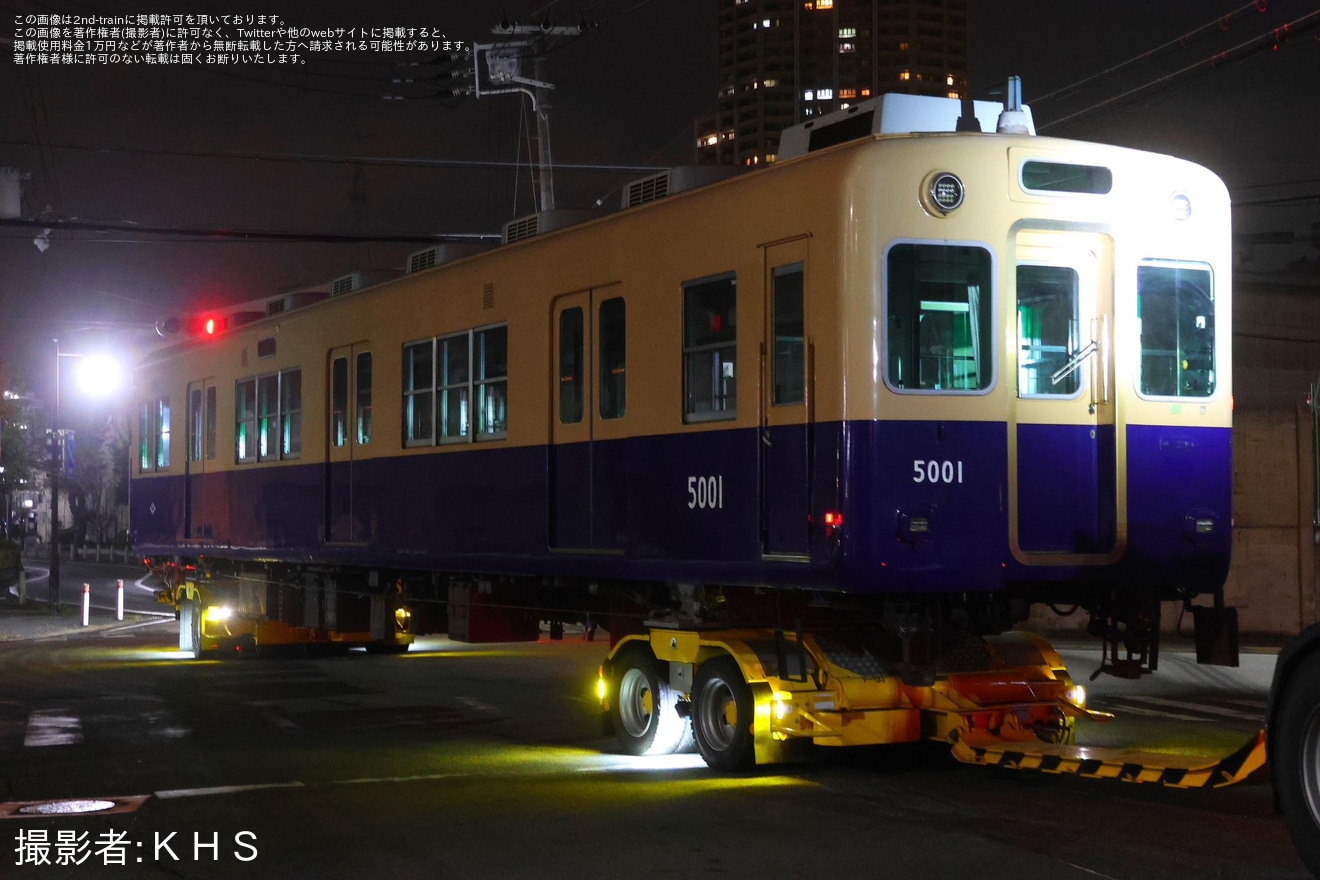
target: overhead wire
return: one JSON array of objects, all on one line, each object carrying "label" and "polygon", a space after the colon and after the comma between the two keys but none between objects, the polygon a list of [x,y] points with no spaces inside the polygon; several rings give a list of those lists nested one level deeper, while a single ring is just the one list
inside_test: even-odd
[{"label": "overhead wire", "polygon": [[1232,60],[1240,59],[1274,41],[1276,45],[1281,36],[1286,39],[1303,34],[1320,25],[1320,9],[1299,17],[1279,27],[1272,28],[1265,32],[1179,69],[1163,75],[1086,107],[1036,126],[1038,130],[1046,130],[1131,98],[1150,89],[1182,77],[1194,71]]}]

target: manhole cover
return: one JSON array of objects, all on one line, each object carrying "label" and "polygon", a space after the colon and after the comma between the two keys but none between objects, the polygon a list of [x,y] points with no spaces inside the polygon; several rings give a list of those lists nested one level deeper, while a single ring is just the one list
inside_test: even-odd
[{"label": "manhole cover", "polygon": [[18,808],[16,812],[20,814],[31,815],[62,815],[100,812],[113,809],[119,805],[115,801],[95,799],[76,799],[74,800],[62,800],[28,804]]}]

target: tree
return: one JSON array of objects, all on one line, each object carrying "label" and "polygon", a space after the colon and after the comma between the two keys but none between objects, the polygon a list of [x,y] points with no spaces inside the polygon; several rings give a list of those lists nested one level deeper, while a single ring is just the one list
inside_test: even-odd
[{"label": "tree", "polygon": [[115,538],[118,527],[118,507],[127,483],[128,443],[127,431],[121,421],[112,417],[96,425],[89,425],[79,431],[72,473],[69,483],[69,499],[75,533],[87,540],[106,544]]},{"label": "tree", "polygon": [[[34,415],[30,401],[14,392],[7,370],[0,363],[0,469],[0,518],[13,514],[13,493],[23,487],[31,487],[42,466],[38,450],[32,440],[34,433],[32,429]],[[7,532],[12,523],[4,522],[3,531]]]}]

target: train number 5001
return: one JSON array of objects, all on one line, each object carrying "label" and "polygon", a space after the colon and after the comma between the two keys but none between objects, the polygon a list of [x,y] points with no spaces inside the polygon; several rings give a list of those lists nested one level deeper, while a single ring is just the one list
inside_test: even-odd
[{"label": "train number 5001", "polygon": [[963,461],[914,460],[913,467],[913,483],[963,483]]},{"label": "train number 5001", "polygon": [[723,477],[719,476],[688,476],[687,481],[687,490],[689,497],[688,509],[723,509]]}]

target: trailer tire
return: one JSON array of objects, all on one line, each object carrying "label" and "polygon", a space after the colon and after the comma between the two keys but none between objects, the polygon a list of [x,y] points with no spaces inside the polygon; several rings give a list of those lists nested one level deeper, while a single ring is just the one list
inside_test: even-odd
[{"label": "trailer tire", "polygon": [[636,645],[623,649],[613,660],[613,698],[610,708],[612,725],[616,736],[624,751],[633,755],[664,755],[691,749],[693,740],[691,720],[678,713],[679,694],[660,673],[661,665],[646,646]]},{"label": "trailer tire", "polygon": [[755,764],[754,711],[752,694],[736,662],[730,657],[720,657],[708,661],[699,668],[694,681],[692,721],[697,747],[704,761],[714,770],[733,772],[748,769]]},{"label": "trailer tire", "polygon": [[202,634],[201,630],[203,614],[203,606],[199,600],[191,599],[184,599],[180,606],[180,649],[191,654],[194,659],[203,659],[210,654],[202,650]]},{"label": "trailer tire", "polygon": [[1277,727],[1274,737],[1275,753],[1270,755],[1275,792],[1295,846],[1303,861],[1312,872],[1320,877],[1320,650],[1301,660],[1288,678],[1275,719]]}]

